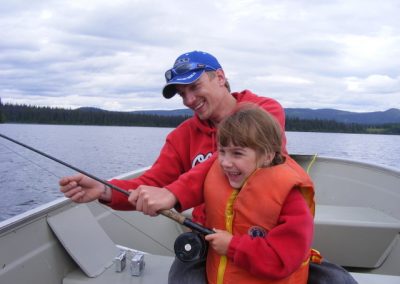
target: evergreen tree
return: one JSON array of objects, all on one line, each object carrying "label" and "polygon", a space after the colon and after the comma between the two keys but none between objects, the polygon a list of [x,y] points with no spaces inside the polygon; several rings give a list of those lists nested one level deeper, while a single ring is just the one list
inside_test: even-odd
[{"label": "evergreen tree", "polygon": [[0,100],[0,123],[3,123],[5,119],[4,117],[3,110],[3,105],[1,101],[1,97]]}]

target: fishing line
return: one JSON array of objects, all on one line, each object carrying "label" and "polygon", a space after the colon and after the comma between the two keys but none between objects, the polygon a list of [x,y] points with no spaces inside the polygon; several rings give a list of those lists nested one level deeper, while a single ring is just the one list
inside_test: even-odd
[{"label": "fishing line", "polygon": [[43,167],[39,164],[33,161],[19,153],[15,151],[11,148],[2,143],[0,144],[5,148],[6,148],[11,152],[20,157],[28,161],[34,165],[41,169],[58,178],[62,178],[60,176],[53,172]]},{"label": "fishing line", "polygon": [[[45,153],[32,147],[20,142],[0,133],[0,137],[1,137],[14,143],[19,145],[47,158],[65,166],[91,178],[111,188],[112,189],[121,193],[129,198],[130,192],[120,188],[112,184],[89,173],[67,163]],[[158,213],[175,221],[195,231],[204,235],[215,233],[213,230],[206,228],[199,224],[194,222],[190,219],[174,211],[166,209],[167,210],[160,210]]]},{"label": "fishing line", "polygon": [[11,138],[0,133],[0,137],[1,137],[12,142],[30,150],[56,162],[76,171],[85,175],[121,193],[127,196],[129,196],[129,192],[113,185],[104,180],[101,179],[89,173],[58,159],[47,154],[43,152]]},{"label": "fishing line", "polygon": [[[136,230],[144,235],[162,247],[171,252],[173,252],[170,248],[166,246],[151,235],[147,233],[139,227],[134,224],[133,224],[127,220],[123,217],[118,214],[117,213],[115,210],[111,210],[110,213],[123,222],[127,225],[132,227]],[[106,205],[100,204],[103,207],[107,207]]]}]

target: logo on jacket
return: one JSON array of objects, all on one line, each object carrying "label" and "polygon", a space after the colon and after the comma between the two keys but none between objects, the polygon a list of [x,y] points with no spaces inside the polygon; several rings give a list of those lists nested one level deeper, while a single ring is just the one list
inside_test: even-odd
[{"label": "logo on jacket", "polygon": [[192,167],[196,166],[197,164],[202,163],[208,159],[212,156],[212,153],[210,152],[205,155],[201,154],[199,154],[193,159],[192,163]]},{"label": "logo on jacket", "polygon": [[251,226],[248,231],[248,235],[252,237],[253,238],[259,237],[264,238],[267,234],[266,230],[264,228],[257,226]]}]

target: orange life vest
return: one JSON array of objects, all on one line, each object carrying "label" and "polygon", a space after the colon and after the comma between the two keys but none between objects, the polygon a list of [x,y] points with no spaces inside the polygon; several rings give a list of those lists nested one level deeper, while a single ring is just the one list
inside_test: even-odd
[{"label": "orange life vest", "polygon": [[[313,183],[301,167],[288,156],[285,163],[280,165],[256,170],[248,179],[240,191],[231,187],[217,160],[213,164],[205,180],[204,191],[207,219],[207,228],[223,228],[232,233],[242,235],[248,233],[249,228],[255,226],[260,227],[268,231],[277,225],[282,206],[289,192],[294,188],[298,188],[302,193],[313,215],[314,213],[314,194]],[[297,270],[286,278],[279,280],[271,280],[254,276],[247,271],[235,265],[225,256],[218,255],[214,250],[209,248],[207,258],[207,277],[209,283],[280,283],[307,283],[309,265],[308,256]]]}]

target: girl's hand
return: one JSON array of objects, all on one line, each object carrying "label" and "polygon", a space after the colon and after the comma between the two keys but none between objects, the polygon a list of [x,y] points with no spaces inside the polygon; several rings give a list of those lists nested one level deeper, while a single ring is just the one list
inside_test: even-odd
[{"label": "girl's hand", "polygon": [[229,244],[230,243],[233,236],[229,232],[222,230],[215,229],[213,230],[217,233],[206,235],[205,238],[209,243],[212,248],[220,255],[226,255],[228,250]]}]

